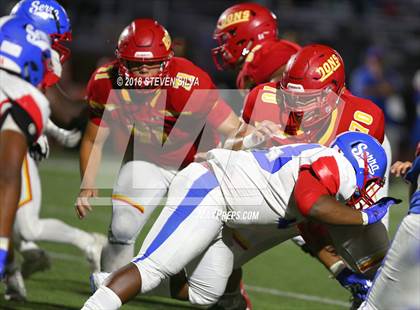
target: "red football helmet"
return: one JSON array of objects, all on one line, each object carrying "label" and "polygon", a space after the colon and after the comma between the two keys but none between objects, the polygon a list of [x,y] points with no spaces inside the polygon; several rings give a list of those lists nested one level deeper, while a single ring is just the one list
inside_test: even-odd
[{"label": "red football helmet", "polygon": [[139,63],[160,63],[160,71],[158,75],[163,75],[173,54],[171,38],[167,30],[155,20],[149,19],[136,19],[123,30],[119,38],[116,51],[116,55],[120,63],[120,73],[126,75],[132,76],[130,72],[131,68]]},{"label": "red football helmet", "polygon": [[301,123],[303,127],[302,129],[313,132],[318,126],[323,127],[325,121],[331,114],[334,109],[338,106],[341,93],[344,89],[345,79],[344,63],[338,52],[328,46],[317,44],[313,44],[304,47],[292,57],[287,64],[280,83],[281,93],[283,97],[281,101],[283,106],[282,116],[285,123],[290,123],[290,119],[298,119]]},{"label": "red football helmet", "polygon": [[218,47],[212,49],[212,54],[216,67],[220,70],[230,67],[234,67],[240,64],[255,45],[263,41],[277,38],[277,20],[275,15],[265,7],[256,3],[245,3],[232,6],[224,11],[218,20],[216,29],[212,37],[218,42]]}]

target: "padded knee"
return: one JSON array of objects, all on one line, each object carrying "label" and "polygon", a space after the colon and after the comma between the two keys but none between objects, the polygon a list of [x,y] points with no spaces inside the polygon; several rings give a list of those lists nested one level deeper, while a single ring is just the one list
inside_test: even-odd
[{"label": "padded knee", "polygon": [[132,206],[128,204],[122,202],[118,202],[118,205],[114,205],[113,211],[112,220],[109,233],[109,241],[113,243],[126,244],[133,244],[135,241],[142,227],[142,222],[140,217],[145,216]]},{"label": "padded knee", "polygon": [[224,289],[220,292],[212,292],[208,290],[203,289],[203,287],[198,287],[191,285],[190,285],[188,290],[189,298],[190,303],[194,305],[206,306],[210,306],[216,303],[223,294],[224,293]]},{"label": "padded knee", "polygon": [[141,292],[143,294],[147,293],[159,286],[161,282],[170,277],[170,275],[164,271],[165,269],[161,266],[159,266],[153,262],[149,259],[141,261],[135,262],[133,259],[133,262],[137,267],[140,273],[142,281]]}]

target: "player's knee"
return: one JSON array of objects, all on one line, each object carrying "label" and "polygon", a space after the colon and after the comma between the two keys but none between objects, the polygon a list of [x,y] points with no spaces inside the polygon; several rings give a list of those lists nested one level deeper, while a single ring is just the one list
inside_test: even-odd
[{"label": "player's knee", "polygon": [[28,222],[23,225],[19,225],[19,232],[22,238],[27,241],[34,241],[38,240],[39,237],[42,229],[42,223],[41,223],[37,221],[26,221]]},{"label": "player's knee", "polygon": [[224,292],[224,288],[219,290],[218,289],[214,289],[210,290],[209,288],[200,287],[196,286],[190,284],[189,291],[188,289],[189,299],[190,303],[195,305],[206,306],[210,306],[216,303],[223,294]]},{"label": "player's knee", "polygon": [[164,271],[164,268],[158,266],[154,263],[149,260],[145,261],[136,262],[136,258],[132,262],[136,265],[140,273],[141,277],[141,293],[144,294],[149,292],[156,288],[164,279],[170,276],[167,272]]},{"label": "player's knee", "polygon": [[113,216],[112,218],[110,234],[110,241],[112,242],[124,244],[133,244],[136,238],[142,227],[142,221],[138,218],[143,215],[137,213],[141,213],[133,207],[129,205],[125,204],[119,204],[118,206],[114,206]]}]

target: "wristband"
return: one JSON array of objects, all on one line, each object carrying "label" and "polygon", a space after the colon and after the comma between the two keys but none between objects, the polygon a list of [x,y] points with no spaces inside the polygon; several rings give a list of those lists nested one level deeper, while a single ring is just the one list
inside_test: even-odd
[{"label": "wristband", "polygon": [[340,260],[338,261],[329,267],[329,270],[334,277],[335,278],[342,270],[346,268],[346,266],[342,260]]},{"label": "wristband", "polygon": [[367,213],[363,212],[361,212],[362,216],[363,223],[361,224],[365,226],[369,224],[369,218]]},{"label": "wristband", "polygon": [[6,251],[8,250],[10,241],[9,238],[1,237],[0,238],[0,250],[4,250]]},{"label": "wristband", "polygon": [[253,136],[254,135],[250,134],[246,136],[245,136],[242,141],[242,144],[243,148],[248,149],[254,147],[256,145],[253,140]]}]

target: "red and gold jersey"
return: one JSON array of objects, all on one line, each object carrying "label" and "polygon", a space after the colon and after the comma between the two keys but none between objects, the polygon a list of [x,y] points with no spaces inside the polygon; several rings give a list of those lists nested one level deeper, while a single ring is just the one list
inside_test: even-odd
[{"label": "red and gold jersey", "polygon": [[[118,75],[118,62],[114,61],[100,67],[93,74],[87,86],[87,99],[90,111],[90,121],[99,126],[116,127],[125,130],[127,134],[133,134],[134,151],[141,157],[136,159],[146,160],[164,166],[177,168],[185,166],[192,161],[197,151],[206,151],[217,146],[219,142],[219,137],[216,130],[232,111],[230,107],[221,99],[210,77],[202,70],[189,61],[183,58],[174,57],[170,60],[164,80],[160,82],[162,86],[154,90],[138,89],[128,89],[118,86],[118,77],[124,84],[124,79]],[[204,131],[206,139],[201,139]]]},{"label": "red and gold jersey", "polygon": [[300,46],[292,42],[285,40],[270,40],[255,46],[247,56],[243,66],[237,77],[236,84],[238,89],[242,89],[246,88],[247,80],[253,84],[260,84],[269,82],[273,74],[279,69],[286,65],[291,56],[293,56],[300,48]]},{"label": "red and gold jersey", "polygon": [[[369,134],[374,137],[381,143],[384,141],[384,127],[385,123],[383,111],[377,106],[372,101],[354,96],[346,89],[340,98],[343,102],[342,110],[335,109],[331,114],[329,122],[325,123],[322,131],[316,136],[310,138],[310,142],[317,142],[324,145],[328,145],[333,140],[336,135],[346,131],[359,131]],[[250,92],[246,98],[242,114],[242,117],[245,122],[254,126],[263,121],[268,120],[281,125],[281,108],[278,104],[277,95],[277,83],[267,83],[259,85]],[[309,142],[306,136],[306,140],[301,142]]]}]

